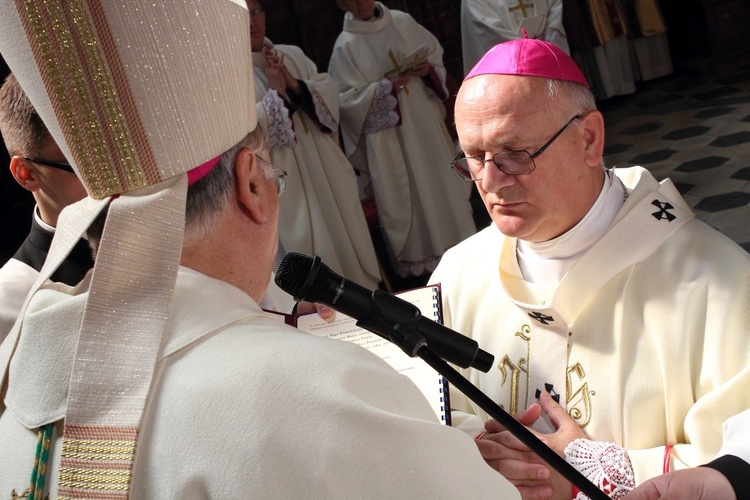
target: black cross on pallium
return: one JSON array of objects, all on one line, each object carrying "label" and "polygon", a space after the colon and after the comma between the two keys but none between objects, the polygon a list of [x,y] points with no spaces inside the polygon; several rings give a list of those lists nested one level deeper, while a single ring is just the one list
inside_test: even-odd
[{"label": "black cross on pallium", "polygon": [[[549,393],[555,401],[559,404],[560,402],[560,396],[554,389],[554,388],[553,384],[545,383],[545,391]],[[539,389],[537,389],[535,395],[536,398],[539,399],[542,391]]]},{"label": "black cross on pallium", "polygon": [[549,322],[554,322],[554,318],[550,316],[547,316],[539,312],[528,313],[530,317],[545,325],[549,325]]},{"label": "black cross on pallium", "polygon": [[668,212],[668,210],[675,208],[668,202],[661,202],[655,199],[650,203],[660,209],[658,211],[651,214],[658,220],[662,220],[666,219],[670,222],[676,219],[676,215]]}]

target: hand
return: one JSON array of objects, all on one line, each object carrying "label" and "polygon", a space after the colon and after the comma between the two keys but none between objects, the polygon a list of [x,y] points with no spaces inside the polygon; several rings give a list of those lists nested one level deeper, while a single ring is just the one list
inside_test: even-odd
[{"label": "hand", "polygon": [[285,77],[282,68],[284,68],[283,63],[283,57],[280,57],[275,50],[272,50],[264,46],[262,50],[263,58],[263,68],[269,84],[269,87],[283,96],[286,92],[287,86]]},{"label": "hand", "polygon": [[657,499],[670,500],[701,500],[724,499],[736,499],[735,494],[730,482],[724,475],[714,469],[706,467],[698,467],[691,469],[685,469],[658,476],[643,483],[626,496],[627,500],[653,500]]},{"label": "hand", "polygon": [[306,314],[311,312],[316,311],[322,319],[328,323],[331,323],[335,318],[335,311],[329,307],[322,304],[308,302],[306,301],[300,301],[297,306],[296,310],[298,314]]},{"label": "hand", "polygon": [[423,62],[418,64],[411,68],[408,74],[414,77],[421,77],[426,76],[429,72],[430,68],[430,64],[427,60]]},{"label": "hand", "polygon": [[[501,473],[518,488],[524,499],[549,498],[570,499],[571,484],[558,473],[553,470],[539,457],[495,420],[490,420],[484,425],[487,432],[477,443],[481,453],[489,465]],[[567,444],[575,439],[585,436],[578,425],[561,406],[556,403],[548,393],[544,392],[540,398],[540,405],[534,404],[515,418],[526,427],[535,422],[544,410],[557,430],[553,433],[542,435],[533,431],[542,441],[559,454],[562,455]]]},{"label": "hand", "polygon": [[394,88],[397,89],[397,92],[403,89],[408,83],[411,78],[411,76],[408,75],[401,77],[393,77],[388,79],[392,82]]}]

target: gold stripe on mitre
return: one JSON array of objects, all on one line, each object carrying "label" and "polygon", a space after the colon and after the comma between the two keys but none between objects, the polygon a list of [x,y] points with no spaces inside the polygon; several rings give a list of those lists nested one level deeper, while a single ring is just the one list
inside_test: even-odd
[{"label": "gold stripe on mitre", "polygon": [[137,111],[114,40],[99,0],[68,0],[56,2],[40,2],[36,0],[15,0],[19,14],[44,85],[78,171],[91,197],[99,198],[130,191],[156,183],[161,180],[143,125]]}]

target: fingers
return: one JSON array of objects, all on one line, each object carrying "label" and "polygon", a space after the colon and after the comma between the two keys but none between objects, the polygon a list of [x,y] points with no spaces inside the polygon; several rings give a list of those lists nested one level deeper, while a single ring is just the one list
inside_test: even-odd
[{"label": "fingers", "polygon": [[327,306],[320,304],[315,303],[315,307],[320,317],[328,323],[334,321],[336,313],[333,309]]},{"label": "fingers", "polygon": [[483,452],[484,459],[517,458],[521,458],[523,454],[530,453],[530,448],[524,444],[508,431],[504,431],[497,433],[487,433],[480,439],[476,440],[481,452],[483,448],[487,450],[486,455]]},{"label": "fingers", "polygon": [[546,466],[541,464],[529,463],[524,461],[504,459],[506,460],[491,460],[487,461],[488,465],[502,474],[507,479],[515,484],[534,485],[546,480],[550,477],[550,469]]},{"label": "fingers", "polygon": [[543,391],[540,396],[540,407],[550,418],[550,420],[556,429],[567,426],[574,426],[578,427],[578,425],[570,416],[565,409],[556,402],[548,392]]},{"label": "fingers", "polygon": [[[539,404],[532,404],[530,407],[516,415],[515,419],[523,425],[528,426],[534,423],[541,415],[542,409]],[[500,432],[506,429],[501,425],[496,419],[491,419],[484,423],[486,432]]]},{"label": "fingers", "polygon": [[524,500],[545,500],[551,498],[553,494],[553,489],[550,485],[542,484],[541,485],[531,486],[522,486],[516,485],[519,492]]},{"label": "fingers", "polygon": [[541,415],[542,411],[542,407],[538,404],[532,404],[531,406],[522,412],[516,415],[515,419],[524,425],[528,426],[534,423]]}]

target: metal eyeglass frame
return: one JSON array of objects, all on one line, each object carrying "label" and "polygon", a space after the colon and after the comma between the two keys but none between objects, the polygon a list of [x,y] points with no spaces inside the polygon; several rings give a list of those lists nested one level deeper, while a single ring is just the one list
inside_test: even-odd
[{"label": "metal eyeglass frame", "polygon": [[270,166],[273,173],[275,177],[275,183],[277,191],[278,196],[281,196],[285,189],[286,185],[285,179],[289,173],[277,167],[257,154],[255,154],[256,158],[261,162],[266,164]]},{"label": "metal eyeglass frame", "polygon": [[[481,181],[484,177],[476,178],[472,178],[470,170],[466,161],[466,167],[456,163],[462,160],[474,159],[482,162],[485,169],[487,161],[492,161],[499,170],[509,175],[521,175],[533,172],[536,167],[534,159],[544,152],[568,127],[574,121],[583,117],[579,114],[570,119],[564,126],[553,135],[553,137],[533,153],[523,150],[510,150],[494,154],[490,159],[483,159],[479,157],[466,157],[463,151],[458,154],[451,163],[451,168],[464,180],[471,182],[476,182]],[[496,158],[506,156],[514,153],[525,153],[529,158],[531,164],[531,168],[520,172],[507,172],[502,165]],[[466,172],[468,177],[464,174],[461,172]]]}]

